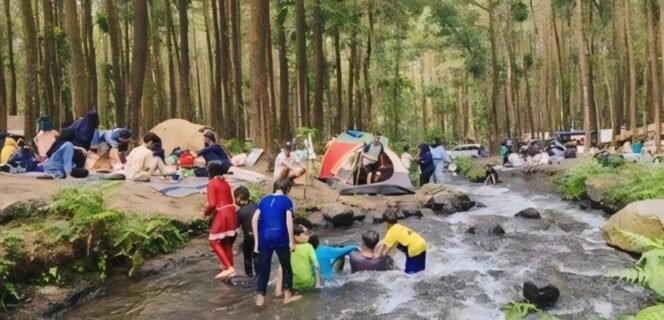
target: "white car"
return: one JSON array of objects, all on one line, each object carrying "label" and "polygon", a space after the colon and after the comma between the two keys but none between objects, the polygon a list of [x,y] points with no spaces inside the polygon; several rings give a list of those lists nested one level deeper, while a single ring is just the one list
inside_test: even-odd
[{"label": "white car", "polygon": [[453,159],[460,157],[468,157],[475,158],[480,157],[480,151],[482,148],[480,144],[462,144],[457,146],[452,149],[447,151],[447,154]]}]

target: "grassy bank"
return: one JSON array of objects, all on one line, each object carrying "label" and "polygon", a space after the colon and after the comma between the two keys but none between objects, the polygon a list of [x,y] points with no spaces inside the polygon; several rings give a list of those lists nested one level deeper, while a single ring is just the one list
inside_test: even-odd
[{"label": "grassy bank", "polygon": [[62,190],[56,194],[50,204],[39,208],[18,206],[14,208],[13,219],[4,225],[0,234],[0,303],[3,308],[8,303],[15,303],[23,300],[26,289],[32,286],[54,285],[60,286],[74,283],[81,280],[96,281],[104,281],[109,273],[116,271],[126,272],[131,277],[143,264],[145,258],[172,251],[185,245],[191,236],[205,230],[205,222],[201,220],[187,224],[159,215],[147,218],[132,214],[109,209],[104,201],[103,192],[75,188]]},{"label": "grassy bank", "polygon": [[472,182],[482,182],[486,179],[485,169],[478,163],[469,157],[458,157],[453,161],[457,166],[457,173],[461,174],[467,178]]},{"label": "grassy bank", "polygon": [[618,160],[602,160],[588,159],[562,173],[555,179],[555,183],[564,198],[572,200],[587,199],[609,203],[617,208],[621,208],[632,202],[640,200],[660,198],[664,197],[664,166],[656,163],[645,164],[626,162]]}]

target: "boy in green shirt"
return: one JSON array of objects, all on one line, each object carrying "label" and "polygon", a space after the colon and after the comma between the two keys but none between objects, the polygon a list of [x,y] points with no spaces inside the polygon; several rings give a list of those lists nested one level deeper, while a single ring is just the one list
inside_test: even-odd
[{"label": "boy in green shirt", "polygon": [[[320,269],[314,247],[309,243],[310,231],[305,227],[301,225],[295,225],[293,229],[294,239],[296,244],[294,250],[291,254],[291,265],[293,273],[293,289],[298,290],[317,288],[321,286]],[[277,281],[276,292],[277,296],[281,296],[281,268]]]}]

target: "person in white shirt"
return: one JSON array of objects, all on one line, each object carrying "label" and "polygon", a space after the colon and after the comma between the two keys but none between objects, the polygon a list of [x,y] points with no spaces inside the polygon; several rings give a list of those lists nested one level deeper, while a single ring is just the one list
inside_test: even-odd
[{"label": "person in white shirt", "polygon": [[378,131],[373,136],[373,141],[369,144],[364,146],[361,154],[362,162],[363,167],[367,170],[367,184],[374,183],[378,174],[379,176],[380,162],[380,156],[383,151],[383,146],[381,142],[380,143],[381,135]]},{"label": "person in white shirt", "polygon": [[414,160],[413,156],[409,153],[409,147],[410,146],[406,145],[403,148],[403,152],[400,157],[402,163],[407,171],[409,171],[412,164]]},{"label": "person in white shirt", "polygon": [[158,171],[160,175],[171,175],[175,173],[168,169],[161,158],[153,156],[152,148],[158,143],[161,143],[161,139],[155,134],[149,131],[143,138],[143,144],[131,150],[131,151],[127,157],[127,161],[125,165],[124,176],[129,180],[145,182],[150,181],[150,177]]},{"label": "person in white shirt", "polygon": [[277,181],[281,179],[294,179],[299,177],[305,174],[306,170],[300,162],[296,158],[291,155],[292,147],[291,143],[287,143],[282,149],[275,159],[274,172],[273,178]]}]

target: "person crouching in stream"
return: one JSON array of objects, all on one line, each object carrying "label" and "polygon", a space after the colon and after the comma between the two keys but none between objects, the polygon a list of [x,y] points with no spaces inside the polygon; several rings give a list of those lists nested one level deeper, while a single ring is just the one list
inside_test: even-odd
[{"label": "person crouching in stream", "polygon": [[210,245],[222,264],[222,271],[214,277],[216,279],[229,278],[235,276],[232,247],[235,237],[235,231],[237,227],[237,219],[233,196],[229,183],[224,179],[223,175],[227,173],[231,165],[226,162],[213,162],[208,165],[209,179],[207,191],[208,204],[204,211],[204,215],[206,218],[213,214],[211,225],[208,238]]},{"label": "person crouching in stream", "polygon": [[384,220],[387,224],[387,233],[384,239],[382,240],[383,246],[380,252],[379,256],[385,256],[395,247],[406,254],[405,273],[411,275],[419,272],[425,270],[427,245],[425,241],[420,235],[409,228],[399,223],[398,223],[395,212],[391,211],[384,214]]}]

